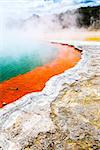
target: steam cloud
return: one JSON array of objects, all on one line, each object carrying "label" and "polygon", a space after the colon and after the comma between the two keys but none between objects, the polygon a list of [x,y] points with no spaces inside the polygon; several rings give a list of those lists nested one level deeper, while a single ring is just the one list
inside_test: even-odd
[{"label": "steam cloud", "polygon": [[[36,41],[42,41],[40,40],[47,41],[52,41],[56,39],[58,40],[58,39],[62,40],[63,39],[69,40],[74,39],[84,39],[85,36],[89,34],[86,30],[90,28],[89,23],[90,21],[93,28],[94,25],[95,27],[97,23],[100,28],[100,22],[98,14],[99,7],[100,6],[96,7],[96,15],[97,17],[95,21],[94,17],[95,19],[95,16],[91,17],[91,15],[89,19],[85,19],[89,22],[88,23],[86,22],[83,20],[83,22],[81,21],[83,17],[83,15],[78,12],[82,10],[77,11],[76,9],[71,10],[67,10],[67,11],[61,13],[61,9],[64,10],[64,8],[66,8],[65,11],[68,8],[63,6],[62,4],[63,8],[63,9],[59,7],[58,4],[55,3],[55,9],[56,7],[60,8],[59,11],[57,8],[57,14],[55,10],[54,13],[44,13],[40,15],[38,14],[33,14],[32,16],[32,9],[30,12],[26,13],[26,6],[32,2],[32,1],[27,2],[22,4],[19,6],[18,7],[16,3],[14,3],[18,1],[15,1],[10,7],[10,3],[8,7],[7,8],[8,2],[6,5],[6,1],[0,8],[0,54],[3,55],[1,54],[5,51],[2,51],[3,48],[6,43],[7,42],[15,40],[24,41],[22,42],[29,41],[31,42]],[[40,4],[40,2],[44,4],[44,0],[43,1],[39,1]],[[47,6],[49,7],[50,2],[49,1]],[[17,7],[15,7],[16,9],[13,8],[13,4],[14,5]],[[5,54],[9,53],[10,52],[6,51]],[[77,21],[79,21],[80,24],[79,25]],[[85,22],[85,26],[84,27],[84,22]],[[21,6],[26,5],[23,7]],[[65,3],[64,0],[63,3]],[[72,3],[71,1],[70,5]],[[19,10],[23,9],[22,10],[22,11]],[[37,3],[36,4],[38,7]],[[77,35],[76,33],[77,31]]]}]

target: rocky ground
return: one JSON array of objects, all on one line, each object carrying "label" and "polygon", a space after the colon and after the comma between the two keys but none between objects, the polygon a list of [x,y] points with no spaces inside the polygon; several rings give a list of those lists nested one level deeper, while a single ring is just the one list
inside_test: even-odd
[{"label": "rocky ground", "polygon": [[82,44],[77,46],[83,50],[82,54],[82,58],[80,62],[73,68],[66,71],[62,74],[54,77],[47,82],[46,86],[42,92],[29,94],[21,98],[21,102],[20,100],[9,105],[0,110],[0,150],[99,150],[100,148],[100,64],[100,46],[95,44],[91,46],[86,44]]}]

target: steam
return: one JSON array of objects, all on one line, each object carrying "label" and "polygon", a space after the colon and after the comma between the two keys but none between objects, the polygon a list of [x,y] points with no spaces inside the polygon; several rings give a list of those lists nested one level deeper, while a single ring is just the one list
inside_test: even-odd
[{"label": "steam", "polygon": [[[44,0],[17,0],[11,1],[7,0],[9,1],[0,1],[0,55],[4,54],[7,55],[11,52],[13,56],[15,54],[13,53],[18,53],[18,50],[13,52],[11,50],[7,51],[6,44],[7,43],[13,44],[11,46],[17,42],[21,42],[26,43],[30,45],[34,42],[35,43],[39,43],[36,41],[44,41],[63,40],[61,39],[70,40],[82,40],[84,39],[86,35],[90,34],[87,30],[83,28],[79,29],[77,25],[77,17],[81,17],[75,10],[81,6],[86,6],[87,4],[80,3],[80,1],[67,0],[61,0],[57,1],[49,0],[48,1]],[[22,49],[21,51],[20,49],[19,54],[22,53]],[[5,52],[4,50],[4,46],[6,50]],[[97,1],[98,5],[99,1]],[[98,33],[94,33],[92,34],[96,34]]]},{"label": "steam", "polygon": [[[59,14],[47,14],[39,16],[40,15],[35,15],[29,14],[24,17],[23,17],[24,15],[23,14],[20,18],[20,13],[18,14],[16,14],[18,10],[15,9],[11,10],[12,9],[12,5],[11,8],[9,5],[8,9],[9,8],[8,10],[2,9],[4,8],[3,5],[0,13],[0,57],[4,57],[8,56],[17,58],[15,59],[17,60],[19,56],[24,54],[25,53],[30,53],[28,52],[32,51],[32,46],[35,50],[38,44],[36,43],[41,43],[40,41],[44,42],[45,41],[51,41],[52,38],[53,40],[54,35],[56,35],[58,31],[60,33],[62,30],[64,25],[62,24],[58,15]],[[63,24],[65,21],[67,25],[68,24],[72,26],[75,26],[75,18],[74,14],[73,16],[67,15],[69,16],[68,21],[66,16],[61,17],[62,20],[63,18]],[[40,48],[40,50],[39,54],[43,56],[43,59],[48,59],[48,57],[43,50],[43,48]],[[47,53],[50,53],[50,49],[48,47],[47,49]],[[69,24],[69,20],[72,19],[71,24]],[[23,12],[24,14],[24,11]]]}]

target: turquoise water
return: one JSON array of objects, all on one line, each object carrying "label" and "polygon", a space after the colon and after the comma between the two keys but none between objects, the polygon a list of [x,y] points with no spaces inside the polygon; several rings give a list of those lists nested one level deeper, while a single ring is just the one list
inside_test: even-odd
[{"label": "turquoise water", "polygon": [[44,44],[45,43],[38,43],[30,41],[23,41],[25,42],[19,41],[15,41],[17,42],[12,41],[11,42],[7,42],[7,43],[2,45],[2,47],[0,47],[2,50],[0,52],[0,82],[2,82],[16,76],[20,74],[23,74],[30,71],[38,66],[42,66],[44,64],[49,62],[53,59],[55,58],[58,49],[52,45],[48,43]]}]

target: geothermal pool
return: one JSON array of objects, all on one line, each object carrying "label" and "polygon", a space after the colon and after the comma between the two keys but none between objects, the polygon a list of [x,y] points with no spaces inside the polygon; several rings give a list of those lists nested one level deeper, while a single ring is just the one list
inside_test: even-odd
[{"label": "geothermal pool", "polygon": [[2,51],[5,51],[0,53],[1,58],[0,56],[0,82],[2,82],[16,76],[20,74],[24,74],[24,73],[28,72],[38,66],[41,66],[50,61],[56,56],[58,48],[49,43],[26,41],[26,39],[24,43],[24,41],[19,41],[19,40],[17,41],[11,41],[13,42],[7,41],[9,42],[3,43],[6,45],[3,45]]},{"label": "geothermal pool", "polygon": [[5,56],[3,55],[0,56],[1,57],[0,62],[0,107],[2,107],[7,104],[17,100],[18,99],[26,94],[33,92],[41,91],[45,86],[45,84],[52,76],[57,75],[64,72],[65,70],[70,68],[74,66],[79,61],[81,57],[81,53],[73,47],[66,44],[52,43],[34,42],[30,44],[31,43],[23,42],[17,42],[13,44],[9,43],[2,48],[5,48],[6,50]]}]

